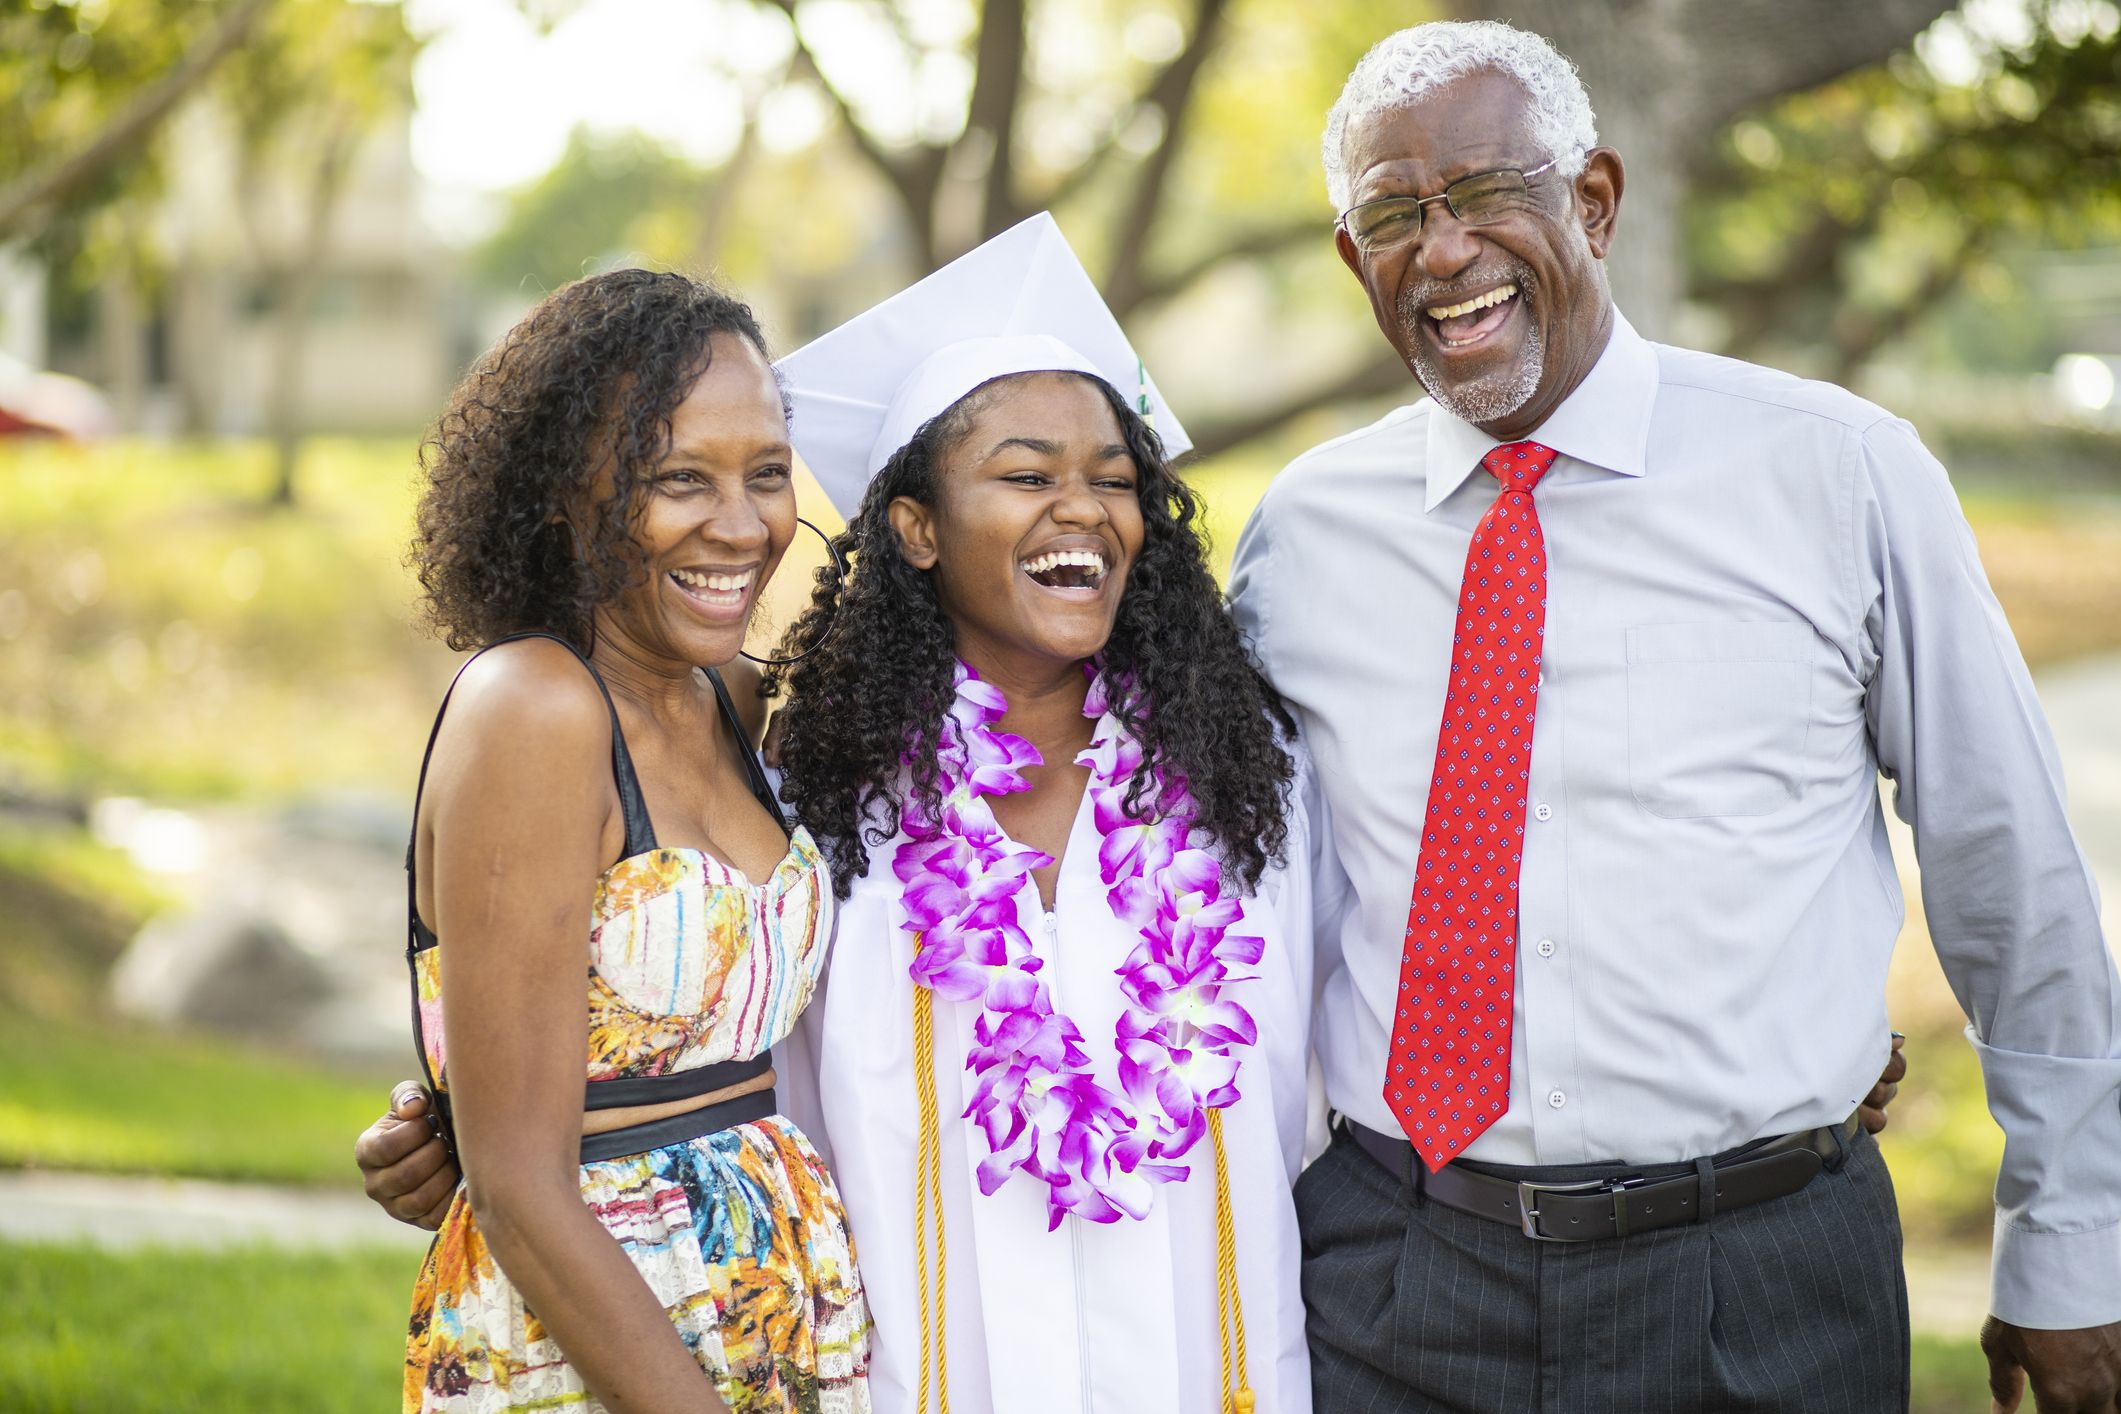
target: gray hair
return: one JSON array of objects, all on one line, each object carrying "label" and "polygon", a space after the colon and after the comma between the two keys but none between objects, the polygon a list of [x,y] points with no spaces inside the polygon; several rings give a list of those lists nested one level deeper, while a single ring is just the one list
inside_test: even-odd
[{"label": "gray hair", "polygon": [[1582,171],[1588,150],[1597,145],[1595,117],[1575,65],[1542,36],[1495,21],[1440,21],[1417,25],[1397,32],[1376,45],[1358,62],[1328,117],[1322,145],[1327,190],[1335,211],[1344,210],[1352,190],[1344,151],[1349,128],[1361,121],[1408,105],[1454,79],[1476,72],[1497,72],[1517,81],[1528,97],[1535,138],[1563,176],[1574,177]]}]

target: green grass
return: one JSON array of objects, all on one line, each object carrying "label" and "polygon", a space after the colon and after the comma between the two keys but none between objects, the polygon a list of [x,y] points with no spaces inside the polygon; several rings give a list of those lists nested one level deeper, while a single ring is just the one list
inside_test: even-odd
[{"label": "green grass", "polygon": [[[386,1410],[397,1400],[403,1325],[417,1259],[406,1253],[292,1254],[260,1249],[198,1254],[146,1251],[119,1255],[84,1248],[0,1246],[0,1266],[11,1278],[0,1286],[0,1407],[23,1414],[168,1414],[300,1410],[310,1414]],[[1985,1364],[1974,1342],[1916,1338],[1912,1414],[1978,1414],[1987,1408]]]},{"label": "green grass", "polygon": [[154,1251],[114,1254],[90,1248],[0,1245],[0,1381],[0,1407],[18,1414],[244,1414],[302,1410],[302,1414],[369,1414],[398,1407],[404,1326],[418,1258],[405,1252],[287,1253],[264,1250],[194,1253]]},{"label": "green grass", "polygon": [[26,1016],[0,1008],[0,1166],[24,1166],[315,1184],[353,1184],[352,1141],[388,1102],[383,1079],[342,1075],[286,1056],[204,1037],[176,1034],[104,1020]]},{"label": "green grass", "polygon": [[[1991,1407],[1987,1383],[1987,1363],[1975,1340],[1950,1341],[1919,1335],[1914,1340],[1910,1414],[1986,1414]],[[2029,1394],[2024,1405],[2029,1414],[2032,1401]]]}]

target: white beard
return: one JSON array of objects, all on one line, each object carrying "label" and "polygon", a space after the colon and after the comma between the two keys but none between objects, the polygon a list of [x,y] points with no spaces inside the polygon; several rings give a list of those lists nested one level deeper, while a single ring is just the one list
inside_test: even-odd
[{"label": "white beard", "polygon": [[[1534,395],[1543,372],[1545,350],[1542,330],[1527,317],[1528,327],[1516,364],[1456,385],[1448,385],[1432,354],[1423,324],[1428,322],[1424,309],[1443,297],[1434,284],[1405,290],[1397,310],[1408,346],[1414,350],[1413,365],[1419,381],[1441,407],[1460,420],[1477,425],[1505,418],[1520,410]],[[1532,271],[1513,261],[1483,278],[1507,279],[1518,286],[1518,301],[1528,304],[1538,293]]]},{"label": "white beard", "polygon": [[1418,310],[1403,312],[1417,378],[1440,406],[1460,420],[1477,425],[1505,418],[1521,409],[1534,395],[1543,373],[1544,347],[1542,332],[1535,324],[1528,328],[1518,359],[1512,365],[1466,382],[1447,383],[1432,359],[1422,332],[1414,321],[1427,318]]}]

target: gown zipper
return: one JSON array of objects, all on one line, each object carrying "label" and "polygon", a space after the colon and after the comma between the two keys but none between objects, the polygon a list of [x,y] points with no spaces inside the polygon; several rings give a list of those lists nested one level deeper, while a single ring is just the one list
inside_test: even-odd
[{"label": "gown zipper", "polygon": [[[1078,1374],[1079,1401],[1082,1414],[1094,1414],[1089,1317],[1087,1300],[1083,1220],[1072,1214],[1066,1219],[1070,1235],[1071,1272],[1075,1309],[1079,1363]],[[1055,910],[1044,910],[1041,920],[1049,961],[1057,964],[1058,942],[1058,919]],[[1057,1007],[1061,1004],[1056,987],[1055,1002]]]},{"label": "gown zipper", "polygon": [[1071,1214],[1068,1219],[1071,1236],[1071,1256],[1075,1301],[1079,1359],[1079,1392],[1082,1414],[1094,1414],[1094,1408],[1091,1375],[1090,1336],[1086,1295],[1083,1247],[1083,1219]]}]

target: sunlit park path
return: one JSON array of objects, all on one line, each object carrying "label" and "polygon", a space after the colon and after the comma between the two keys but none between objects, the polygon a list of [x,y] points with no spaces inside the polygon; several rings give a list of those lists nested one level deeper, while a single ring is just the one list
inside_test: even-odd
[{"label": "sunlit park path", "polygon": [[112,1248],[167,1247],[218,1249],[263,1244],[289,1249],[336,1249],[382,1246],[422,1247],[428,1239],[425,1233],[393,1221],[358,1194],[339,1189],[154,1177],[25,1170],[0,1172],[0,1241],[86,1243]]}]

